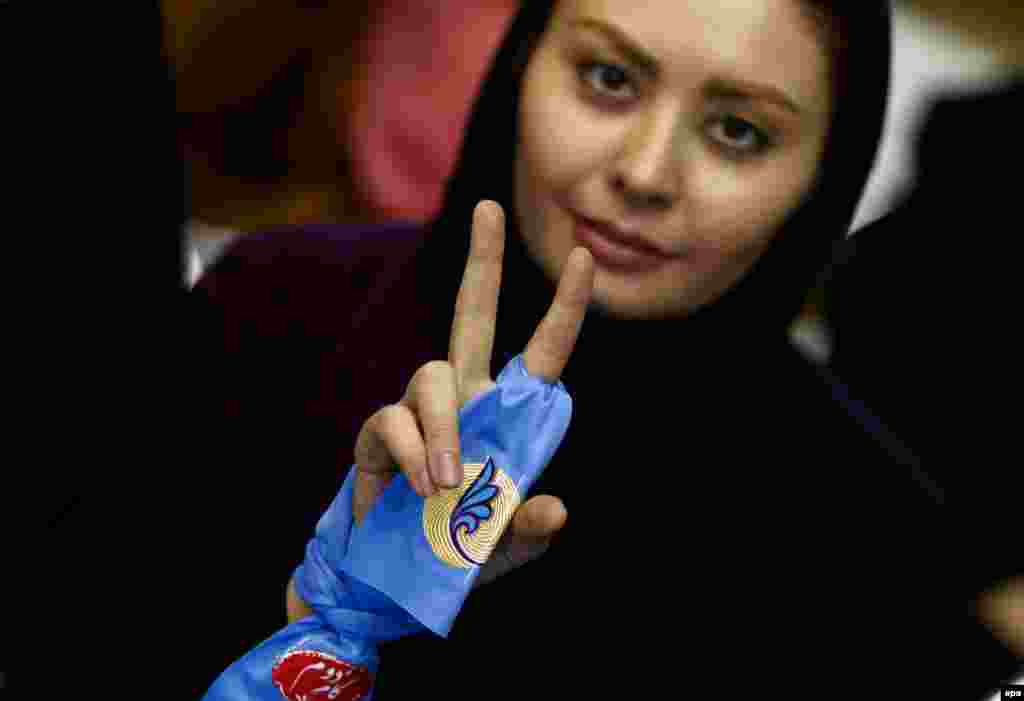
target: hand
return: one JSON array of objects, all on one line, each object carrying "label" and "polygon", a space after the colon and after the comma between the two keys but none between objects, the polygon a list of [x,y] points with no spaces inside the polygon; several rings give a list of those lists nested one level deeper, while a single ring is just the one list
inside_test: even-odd
[{"label": "hand", "polygon": [[[356,475],[353,496],[353,513],[359,524],[396,474],[396,464],[419,495],[428,498],[440,489],[460,486],[463,477],[459,449],[458,410],[470,400],[496,386],[490,374],[505,237],[504,214],[497,203],[485,201],[475,207],[469,255],[457,299],[447,361],[428,362],[415,373],[400,401],[378,411],[362,425],[355,447]],[[574,348],[591,295],[593,280],[593,261],[588,251],[580,247],[570,255],[551,306],[524,351],[523,360],[528,372],[549,382],[557,381]],[[519,506],[509,526],[477,578],[478,586],[543,554],[553,535],[566,523],[567,513],[559,498],[536,495]]]}]

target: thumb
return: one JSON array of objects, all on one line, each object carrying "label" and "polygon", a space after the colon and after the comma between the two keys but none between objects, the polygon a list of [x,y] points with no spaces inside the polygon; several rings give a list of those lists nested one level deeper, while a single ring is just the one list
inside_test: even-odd
[{"label": "thumb", "polygon": [[561,500],[556,497],[548,495],[539,495],[528,500],[519,507],[515,513],[508,530],[512,535],[523,539],[532,540],[549,538],[564,527],[568,514]]},{"label": "thumb", "polygon": [[561,501],[555,497],[544,495],[532,498],[519,507],[511,523],[478,575],[474,587],[486,584],[514,569],[538,558],[545,553],[550,546],[554,534],[563,528],[567,520],[567,512]]}]

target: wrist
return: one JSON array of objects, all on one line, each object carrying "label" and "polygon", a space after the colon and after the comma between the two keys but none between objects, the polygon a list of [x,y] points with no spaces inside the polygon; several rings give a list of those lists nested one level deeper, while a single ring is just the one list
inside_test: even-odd
[{"label": "wrist", "polygon": [[294,578],[289,580],[286,595],[286,610],[288,622],[290,624],[313,615],[313,611],[299,596],[296,590],[295,585]]}]

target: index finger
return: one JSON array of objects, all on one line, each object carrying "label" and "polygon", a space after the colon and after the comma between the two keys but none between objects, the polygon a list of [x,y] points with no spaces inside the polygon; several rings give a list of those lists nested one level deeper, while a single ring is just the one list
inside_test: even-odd
[{"label": "index finger", "polygon": [[449,362],[455,369],[460,382],[476,382],[489,379],[501,279],[505,235],[504,212],[496,202],[483,200],[474,208],[470,250],[457,299],[449,346]]},{"label": "index finger", "polygon": [[574,349],[592,293],[594,274],[594,263],[590,252],[579,246],[572,251],[564,269],[552,304],[544,318],[540,322],[523,355],[524,365],[529,373],[552,383],[560,377]]}]

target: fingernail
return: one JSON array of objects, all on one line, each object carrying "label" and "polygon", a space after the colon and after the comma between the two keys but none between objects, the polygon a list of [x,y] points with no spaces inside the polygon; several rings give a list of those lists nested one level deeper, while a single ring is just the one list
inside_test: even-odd
[{"label": "fingernail", "polygon": [[427,473],[422,473],[417,476],[415,482],[415,490],[422,498],[427,498],[433,495],[435,490],[434,489],[431,477]]},{"label": "fingernail", "polygon": [[461,482],[461,471],[455,460],[454,452],[446,451],[436,456],[436,463],[439,468],[439,473],[440,481],[446,488],[456,488]]}]

